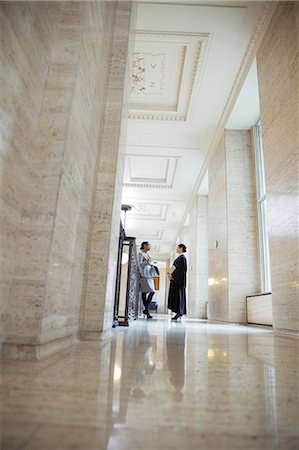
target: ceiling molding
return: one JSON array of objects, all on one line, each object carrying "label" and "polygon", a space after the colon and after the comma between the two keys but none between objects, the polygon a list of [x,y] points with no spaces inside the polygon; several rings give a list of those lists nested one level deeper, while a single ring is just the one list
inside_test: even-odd
[{"label": "ceiling molding", "polygon": [[[128,143],[127,148],[128,148],[133,151],[136,147],[139,151],[142,147],[142,149],[146,149],[147,151],[152,149],[154,153],[157,148],[162,149],[166,149],[166,150],[170,149],[173,151],[174,148],[182,152],[184,149],[191,150],[200,151],[200,146],[192,145],[189,146],[185,144],[187,143],[180,144],[176,142],[177,143],[171,144],[161,144],[159,141],[158,145],[148,144],[140,143],[142,144]],[[166,155],[158,155],[168,157],[169,155],[164,154]],[[181,155],[176,157],[181,158]],[[153,136],[155,136],[154,133]]]},{"label": "ceiling molding", "polygon": [[252,36],[244,56],[233,86],[229,95],[214,135],[205,160],[203,164],[198,177],[192,193],[187,203],[186,208],[174,240],[175,243],[180,234],[188,215],[195,200],[199,188],[208,169],[209,165],[216,150],[219,142],[224,132],[225,126],[233,108],[251,65],[256,55],[258,48],[277,5],[275,1],[274,4],[267,3],[264,6],[263,12]]},{"label": "ceiling molding", "polygon": [[[167,121],[179,121],[186,122],[190,115],[190,111],[199,86],[205,60],[210,33],[168,32],[141,30],[136,32],[136,41],[139,45],[139,51],[135,51],[135,60],[133,67],[129,113],[129,119],[134,120]],[[171,69],[170,55],[180,61],[177,73]],[[157,73],[151,73],[152,79],[146,80],[146,73],[152,70],[157,69]],[[168,84],[163,92],[165,82]],[[176,88],[172,85],[176,82]],[[165,81],[166,74],[168,77]]]},{"label": "ceiling molding", "polygon": [[142,188],[157,189],[172,189],[173,186],[171,185],[152,184],[138,183],[123,183],[123,186],[126,187]]},{"label": "ceiling molding", "polygon": [[[186,218],[191,214],[196,195],[221,137],[231,108],[239,94],[240,87],[258,47],[259,26],[263,27],[263,18],[265,2],[254,2],[246,1],[241,7],[223,10],[215,8],[165,8],[159,4],[138,5],[138,13],[135,27],[132,33],[139,32],[134,50],[139,56],[145,54],[145,59],[141,61],[147,75],[145,86],[150,88],[145,96],[142,92],[129,96],[130,103],[125,105],[126,114],[137,114],[142,120],[127,120],[127,139],[124,153],[125,174],[123,180],[122,203],[134,205],[144,203],[152,206],[152,215],[135,210],[139,217],[127,217],[127,226],[133,236],[138,233],[138,241],[148,240],[154,245],[159,245],[159,259],[169,255],[176,243],[177,235],[187,223]],[[169,168],[167,161],[168,155],[179,158],[174,181],[166,179]],[[204,56],[199,38],[190,38],[197,33],[204,32],[207,37]],[[169,204],[166,220],[159,220],[159,212],[162,204]],[[132,160],[131,171],[125,159],[126,154],[138,154],[139,158]],[[196,53],[199,49],[198,59],[203,58],[202,65],[198,71],[195,61]],[[163,237],[158,239],[156,232],[164,229]],[[128,82],[130,85],[130,69],[133,65],[128,65]],[[190,85],[194,76],[193,88],[190,95]],[[151,81],[156,82],[156,86],[150,86]],[[152,257],[156,253],[152,247]],[[198,84],[196,81],[200,72]]]},{"label": "ceiling molding", "polygon": [[215,133],[211,143],[208,155],[213,154],[223,133],[226,123],[237,100],[239,94],[251,66],[256,55],[258,46],[262,38],[276,6],[268,3],[264,7],[263,12],[252,36],[244,56],[233,86],[229,95],[221,116]]}]

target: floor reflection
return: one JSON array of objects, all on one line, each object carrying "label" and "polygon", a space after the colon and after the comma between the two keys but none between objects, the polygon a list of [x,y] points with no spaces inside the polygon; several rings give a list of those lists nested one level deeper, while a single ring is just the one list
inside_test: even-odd
[{"label": "floor reflection", "polygon": [[175,389],[174,396],[175,401],[180,402],[183,398],[183,392],[182,392],[185,382],[185,339],[186,331],[185,326],[181,323],[179,330],[177,327],[168,329],[167,332],[166,342],[167,350],[167,358],[169,381],[173,385]]},{"label": "floor reflection", "polygon": [[146,328],[136,329],[134,333],[130,333],[127,329],[119,328],[116,330],[114,344],[115,349],[113,387],[113,424],[125,424],[130,398],[140,402],[146,397],[146,385],[148,377],[154,372],[155,368],[153,345],[148,329]]},{"label": "floor reflection", "polygon": [[83,450],[168,449],[299,450],[299,340],[278,336],[264,329],[217,324],[185,319],[180,323],[172,323],[169,317],[158,315],[155,321],[134,321],[129,328],[114,329],[114,339],[100,348],[96,342],[82,343],[70,350],[38,363],[6,361],[2,363],[1,418],[1,449],[53,450],[76,449]]}]

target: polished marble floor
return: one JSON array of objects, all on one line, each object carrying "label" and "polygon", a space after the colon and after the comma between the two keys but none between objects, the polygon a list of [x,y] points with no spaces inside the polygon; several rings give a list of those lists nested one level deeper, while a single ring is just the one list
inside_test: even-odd
[{"label": "polished marble floor", "polygon": [[286,336],[278,336],[266,329],[213,323],[185,318],[181,323],[172,323],[169,316],[157,315],[150,321],[140,319],[131,323],[129,328],[120,327],[113,330],[114,338],[100,348],[96,342],[85,342],[41,362],[3,362],[1,372],[1,449],[54,450],[74,449],[83,450],[153,450],[174,449],[219,450],[224,449],[299,450],[299,340]]}]

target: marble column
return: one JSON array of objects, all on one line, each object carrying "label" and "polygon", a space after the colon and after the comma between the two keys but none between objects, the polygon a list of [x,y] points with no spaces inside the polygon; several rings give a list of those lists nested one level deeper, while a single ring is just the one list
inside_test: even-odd
[{"label": "marble column", "polygon": [[273,328],[290,332],[299,332],[299,243],[298,201],[299,189],[298,164],[299,153],[298,136],[299,111],[298,107],[299,97],[299,72],[298,63],[299,41],[299,5],[295,2],[283,2],[278,4],[264,37],[257,54],[257,65],[259,85],[266,183],[267,205],[272,293],[273,311]]},{"label": "marble column", "polygon": [[255,184],[254,157],[250,131],[243,131],[225,130],[226,158],[227,211],[228,226],[227,231],[228,259],[228,286],[229,308],[229,320],[233,322],[247,322],[246,301],[246,296],[260,291],[260,278],[259,274],[257,213]]},{"label": "marble column", "polygon": [[246,322],[246,296],[259,291],[257,232],[257,218],[253,158],[250,131],[225,130],[224,138],[220,144],[209,169],[209,276],[211,285],[209,289],[209,318],[233,322]]},{"label": "marble column", "polygon": [[227,237],[227,199],[226,176],[224,133],[209,166],[208,224],[209,278],[208,318],[216,320],[229,321],[229,306],[227,281],[228,277],[228,260]]},{"label": "marble column", "polygon": [[76,339],[80,314],[80,303],[87,242],[92,205],[94,183],[98,176],[97,165],[101,148],[98,144],[102,136],[110,67],[111,43],[118,6],[116,2],[8,2],[2,5],[1,22],[4,42],[2,56],[5,85],[3,91],[4,140],[1,145],[1,199],[4,215],[1,219],[1,240],[5,244],[2,258],[5,262],[1,282],[1,291],[4,295],[2,322],[4,326],[4,340],[2,356],[8,358],[33,359],[43,358],[72,344]]},{"label": "marble column", "polygon": [[126,128],[127,94],[127,88],[129,84],[129,76],[130,64],[128,60],[129,47],[133,41],[129,33],[130,29],[130,21],[134,19],[135,15],[131,13],[131,2],[120,2],[116,12],[111,49],[112,54],[110,63],[106,105],[102,138],[100,144],[101,149],[97,170],[97,180],[95,188],[92,221],[88,249],[88,257],[85,278],[85,284],[82,297],[82,305],[80,331],[80,338],[90,340],[106,339],[111,332],[114,302],[116,267],[118,248],[122,188],[124,164],[124,148]]},{"label": "marble column", "polygon": [[207,318],[208,284],[208,215],[208,197],[205,195],[197,195],[194,202],[193,206],[190,211],[190,224],[189,226],[192,245],[189,249],[188,253],[189,257],[188,296],[188,316],[204,319]]}]

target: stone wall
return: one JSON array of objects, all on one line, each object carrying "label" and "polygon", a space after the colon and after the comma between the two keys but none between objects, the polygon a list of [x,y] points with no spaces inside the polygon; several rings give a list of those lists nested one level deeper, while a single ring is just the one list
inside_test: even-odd
[{"label": "stone wall", "polygon": [[208,299],[208,227],[207,223],[208,219],[208,197],[205,195],[196,195],[193,206],[190,211],[189,216],[190,220],[189,231],[191,245],[188,250],[189,261],[188,280],[188,316],[197,318],[206,319],[206,306]]},{"label": "stone wall", "polygon": [[209,186],[208,209],[208,230],[209,264],[209,281],[208,318],[214,320],[229,321],[228,286],[227,287],[228,273],[228,260],[227,237],[227,198],[226,175],[225,152],[225,142],[223,136],[216,150],[209,167]]},{"label": "stone wall", "polygon": [[134,12],[131,17],[131,2],[120,2],[116,13],[113,38],[111,45],[111,57],[103,131],[100,144],[101,150],[97,168],[97,179],[94,194],[94,200],[89,238],[84,290],[82,296],[82,310],[80,330],[80,338],[85,339],[101,339],[105,340],[111,331],[113,315],[117,257],[118,251],[121,204],[124,164],[124,148],[126,139],[128,100],[128,79],[131,66],[127,56],[134,54],[128,49],[133,43],[132,36],[129,35],[130,23],[135,20]]},{"label": "stone wall", "polygon": [[262,133],[264,152],[267,199],[267,213],[269,236],[273,311],[273,323],[275,328],[299,332],[299,298],[298,261],[299,257],[298,232],[299,228],[298,219],[298,168],[299,146],[298,134],[299,112],[299,81],[298,58],[299,36],[299,5],[295,2],[281,2],[277,6],[257,54],[257,63],[260,97]]},{"label": "stone wall", "polygon": [[255,183],[254,160],[254,154],[251,139],[251,133],[248,131],[243,131],[225,130],[227,190],[227,203],[228,275],[229,317],[229,321],[236,322],[247,322],[246,303],[246,296],[260,291],[260,279],[259,270],[257,212]]},{"label": "stone wall", "polygon": [[233,322],[246,322],[246,296],[259,291],[257,232],[257,213],[254,183],[254,176],[253,153],[251,143],[251,135],[249,131],[243,131],[225,130],[224,135],[212,160],[209,170],[209,205],[208,209],[209,225],[209,276],[210,280],[209,295],[209,319]]},{"label": "stone wall", "polygon": [[102,154],[106,99],[112,65],[111,58],[114,24],[119,9],[129,9],[130,5],[124,1],[121,7],[115,2],[6,2],[1,4],[1,22],[3,41],[1,71],[4,76],[4,85],[2,91],[3,140],[1,144],[1,262],[1,317],[4,338],[3,357],[41,358],[71,344],[77,337],[83,277],[91,214],[94,207],[95,187],[98,183],[99,161]]}]

